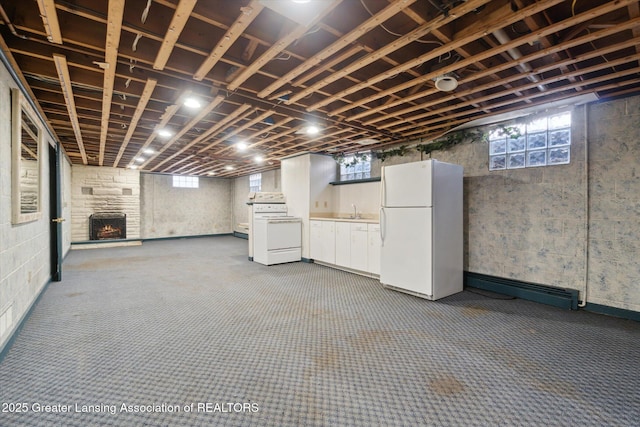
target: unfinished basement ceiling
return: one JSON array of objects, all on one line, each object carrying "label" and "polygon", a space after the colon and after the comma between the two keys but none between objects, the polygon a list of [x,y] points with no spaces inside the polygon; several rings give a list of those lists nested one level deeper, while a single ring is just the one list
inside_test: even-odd
[{"label": "unfinished basement ceiling", "polygon": [[[102,1],[84,0],[0,0],[2,48],[10,52],[51,126],[74,164],[126,167],[134,165],[145,171],[196,175],[237,176],[277,168],[280,158],[302,152],[348,153],[422,139],[426,141],[471,121],[591,93],[601,99],[636,93],[640,88],[640,7],[638,1],[486,0],[449,1],[435,0],[119,0]],[[201,108],[191,109],[182,104],[189,96],[200,100]],[[321,128],[316,136],[305,133],[311,123]],[[235,147],[243,140],[249,145],[243,152]],[[171,136],[161,136],[162,129],[171,131]]]}]

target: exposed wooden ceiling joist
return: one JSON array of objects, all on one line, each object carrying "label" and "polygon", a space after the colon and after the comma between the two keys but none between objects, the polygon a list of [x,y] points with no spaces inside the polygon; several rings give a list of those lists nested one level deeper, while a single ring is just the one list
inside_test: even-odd
[{"label": "exposed wooden ceiling joist", "polygon": [[75,102],[71,80],[65,55],[54,54],[53,57],[56,67],[64,96],[69,118],[76,140],[83,164],[87,165],[88,162],[81,131],[76,110]]},{"label": "exposed wooden ceiling joist", "polygon": [[124,11],[124,0],[109,0],[109,7],[107,29],[105,47],[105,60],[101,68],[104,67],[104,77],[102,101],[101,131],[99,153],[99,165],[103,166],[110,117],[112,96],[114,87],[116,70],[117,66],[118,48],[120,41],[122,22]]},{"label": "exposed wooden ceiling joist", "polygon": [[[25,80],[54,134],[59,136],[73,163],[122,167],[137,165],[141,170],[229,177],[279,167],[279,158],[310,149],[327,154],[385,148],[395,144],[433,137],[472,120],[528,106],[539,106],[583,93],[593,93],[600,98],[640,93],[636,76],[640,6],[637,0],[570,2],[555,0],[478,0],[460,1],[377,0],[316,2],[325,7],[301,20],[292,12],[307,7],[287,0],[230,0],[204,1],[154,0],[144,22],[140,19],[147,2],[38,0],[39,8],[22,1],[0,0],[3,11],[0,33],[2,47]],[[434,78],[444,73],[455,77],[459,86],[449,93],[434,88]],[[324,135],[313,139],[300,130],[313,121],[324,127]],[[191,111],[182,105],[188,93],[200,100],[202,107]],[[158,131],[166,127],[178,132],[169,141],[159,138]],[[70,84],[64,85],[64,69],[53,55],[64,56]],[[151,159],[139,165],[135,160],[151,148],[155,151]],[[231,143],[245,140],[250,148],[241,153]],[[60,40],[49,40],[58,21]],[[357,139],[376,139],[376,144],[361,146]],[[258,153],[267,159],[262,164],[252,159]]]}]

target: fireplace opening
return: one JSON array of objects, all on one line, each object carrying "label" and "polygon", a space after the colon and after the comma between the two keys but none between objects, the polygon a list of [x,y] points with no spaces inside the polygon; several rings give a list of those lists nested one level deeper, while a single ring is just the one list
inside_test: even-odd
[{"label": "fireplace opening", "polygon": [[126,239],[126,214],[120,213],[97,213],[90,216],[90,228],[89,232],[90,236],[90,240],[101,240]]}]

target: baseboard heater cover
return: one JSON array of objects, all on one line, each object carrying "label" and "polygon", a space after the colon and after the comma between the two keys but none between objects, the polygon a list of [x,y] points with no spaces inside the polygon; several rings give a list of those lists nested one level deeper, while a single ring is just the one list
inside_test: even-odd
[{"label": "baseboard heater cover", "polygon": [[579,291],[572,289],[562,288],[511,279],[503,278],[470,272],[464,272],[464,286],[481,289],[512,296],[545,304],[567,309],[578,310],[578,305]]}]

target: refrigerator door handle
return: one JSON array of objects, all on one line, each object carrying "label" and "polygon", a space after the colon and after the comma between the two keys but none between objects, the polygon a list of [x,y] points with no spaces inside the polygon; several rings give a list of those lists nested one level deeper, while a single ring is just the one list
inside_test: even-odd
[{"label": "refrigerator door handle", "polygon": [[381,241],[381,246],[384,246],[384,240],[385,235],[384,230],[385,216],[384,211],[384,207],[381,207],[380,210],[380,216],[379,214],[380,220],[380,225],[379,229]]},{"label": "refrigerator door handle", "polygon": [[386,189],[385,172],[385,168],[384,165],[381,169],[381,195],[380,206],[382,207],[386,206]]}]

